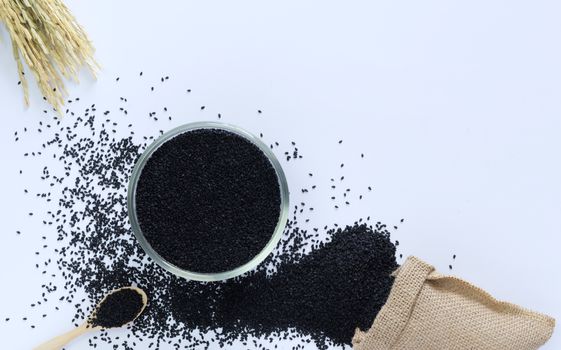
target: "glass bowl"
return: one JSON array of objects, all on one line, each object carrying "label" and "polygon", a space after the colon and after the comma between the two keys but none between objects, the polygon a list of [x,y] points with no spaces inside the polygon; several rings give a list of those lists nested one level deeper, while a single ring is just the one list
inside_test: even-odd
[{"label": "glass bowl", "polygon": [[[161,267],[177,276],[196,281],[218,281],[236,277],[257,267],[273,250],[280,240],[288,218],[289,200],[289,193],[288,186],[284,172],[276,157],[267,145],[254,135],[236,126],[228,124],[215,122],[196,122],[177,127],[165,133],[148,146],[135,165],[129,182],[127,198],[128,212],[133,232],[146,254],[154,260]],[[239,135],[256,146],[264,153],[271,163],[276,173],[280,191],[281,206],[279,218],[275,229],[269,241],[261,251],[248,262],[229,271],[210,273],[202,273],[185,270],[169,262],[156,252],[149,243],[141,230],[136,211],[136,193],[137,185],[143,169],[147,161],[160,146],[177,135],[197,129],[221,129]]]}]

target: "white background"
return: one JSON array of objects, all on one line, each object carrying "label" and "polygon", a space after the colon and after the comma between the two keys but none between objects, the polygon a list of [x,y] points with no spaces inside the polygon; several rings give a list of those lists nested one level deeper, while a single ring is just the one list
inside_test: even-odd
[{"label": "white background", "polygon": [[[317,207],[311,219],[314,224],[349,223],[368,214],[393,226],[405,218],[393,237],[400,240],[399,253],[418,255],[446,273],[453,253],[458,255],[452,272],[482,287],[498,297],[561,319],[561,160],[561,22],[559,1],[310,1],[85,1],[67,0],[69,6],[94,40],[103,69],[96,83],[85,74],[81,86],[70,85],[71,95],[114,109],[123,93],[129,97],[129,117],[141,135],[154,127],[145,114],[166,104],[175,117],[169,127],[196,120],[215,120],[218,112],[225,120],[257,133],[263,132],[267,141],[297,142],[305,161],[286,165],[294,203],[300,200],[299,188],[312,184],[306,173],[313,171],[320,190],[305,199]],[[34,267],[41,234],[49,233],[29,211],[42,211],[37,201],[23,195],[23,187],[33,187],[41,171],[17,173],[34,165],[21,155],[36,145],[29,139],[14,143],[13,132],[47,119],[40,96],[33,91],[31,109],[24,110],[8,36],[2,29],[0,47],[0,158],[3,162],[0,174],[0,221],[3,227],[0,237],[0,338],[5,349],[26,349],[69,328],[73,313],[70,305],[44,319],[28,307],[40,294],[41,275]],[[329,200],[328,177],[344,174],[337,166],[344,161],[348,186],[362,192],[369,184],[375,188],[364,200],[336,212]],[[558,331],[544,349],[561,349],[561,337]],[[81,339],[68,349],[88,349],[86,339]],[[165,88],[158,85],[160,76],[171,76]],[[138,80],[139,71],[145,71],[145,83]],[[158,89],[149,95],[150,80]]]}]

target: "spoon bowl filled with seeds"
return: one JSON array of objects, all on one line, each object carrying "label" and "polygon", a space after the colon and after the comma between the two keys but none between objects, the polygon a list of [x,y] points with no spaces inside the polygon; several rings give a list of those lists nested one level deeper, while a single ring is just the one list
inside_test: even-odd
[{"label": "spoon bowl filled with seeds", "polygon": [[86,333],[106,329],[122,327],[132,322],[141,315],[148,303],[148,298],[146,294],[142,289],[135,287],[124,287],[115,290],[106,295],[98,304],[88,319],[78,327],[62,335],[58,336],[35,348],[35,350],[58,350],[74,339]]},{"label": "spoon bowl filled with seeds", "polygon": [[228,279],[242,274],[255,268],[270,254],[279,242],[288,217],[288,186],[282,167],[271,150],[256,136],[235,126],[222,123],[201,122],[183,125],[164,134],[147,148],[136,163],[129,185],[128,196],[128,211],[133,231],[143,249],[157,264],[175,275],[192,280],[203,281],[215,281]]}]

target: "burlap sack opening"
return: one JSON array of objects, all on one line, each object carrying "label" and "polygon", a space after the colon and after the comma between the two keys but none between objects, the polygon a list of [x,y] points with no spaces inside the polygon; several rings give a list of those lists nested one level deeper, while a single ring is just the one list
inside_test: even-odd
[{"label": "burlap sack opening", "polygon": [[445,276],[437,273],[433,267],[414,257],[410,257],[394,274],[396,278],[387,302],[376,317],[370,330],[363,332],[357,328],[353,341],[354,350],[521,350],[539,349],[551,336],[556,322],[550,317],[530,311],[512,304],[498,301],[481,289],[455,277]]}]

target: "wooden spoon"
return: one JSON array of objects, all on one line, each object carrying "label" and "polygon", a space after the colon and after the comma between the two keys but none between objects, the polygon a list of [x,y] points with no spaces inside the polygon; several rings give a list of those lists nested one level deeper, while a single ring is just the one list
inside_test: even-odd
[{"label": "wooden spoon", "polygon": [[112,291],[103,298],[97,305],[92,314],[85,322],[78,327],[66,333],[56,337],[37,347],[33,350],[59,350],[69,342],[82,335],[89,332],[101,330],[104,327],[97,326],[93,326],[91,322],[92,322],[95,312],[99,307],[107,298],[111,294],[127,289],[134,290],[142,296],[142,300],[143,306],[135,317],[130,321],[127,324],[135,320],[143,312],[146,307],[148,300],[146,293],[141,289],[132,286],[130,287],[124,287]]}]

